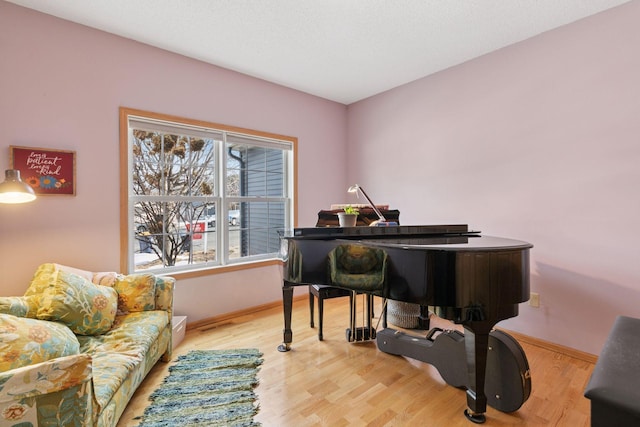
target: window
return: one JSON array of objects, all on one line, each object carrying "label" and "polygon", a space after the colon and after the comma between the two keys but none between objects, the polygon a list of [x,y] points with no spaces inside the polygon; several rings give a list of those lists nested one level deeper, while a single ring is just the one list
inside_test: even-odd
[{"label": "window", "polygon": [[123,262],[123,271],[181,272],[277,258],[280,247],[279,237],[282,231],[293,227],[295,138],[121,108],[121,148],[123,167],[126,172],[126,189],[122,197],[122,222],[127,224],[123,233],[127,257]]}]

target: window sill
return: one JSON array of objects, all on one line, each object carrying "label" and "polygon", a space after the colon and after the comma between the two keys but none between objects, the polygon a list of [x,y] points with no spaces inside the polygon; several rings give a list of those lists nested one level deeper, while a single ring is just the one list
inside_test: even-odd
[{"label": "window sill", "polygon": [[269,259],[271,260],[266,260],[242,263],[230,265],[213,267],[204,269],[171,273],[167,273],[167,275],[172,277],[177,280],[208,276],[236,271],[246,270],[256,268],[260,268],[273,265],[283,265],[283,261],[278,259]]}]

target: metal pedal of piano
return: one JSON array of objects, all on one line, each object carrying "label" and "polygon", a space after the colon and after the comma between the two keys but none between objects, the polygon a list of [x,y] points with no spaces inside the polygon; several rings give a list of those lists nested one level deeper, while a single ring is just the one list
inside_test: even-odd
[{"label": "metal pedal of piano", "polygon": [[[360,342],[374,340],[376,339],[376,328],[373,324],[374,311],[373,307],[374,301],[374,296],[370,294],[352,291],[351,305],[350,310],[350,327],[345,330],[347,342]],[[358,310],[358,297],[360,294],[362,301],[362,307],[360,313]],[[359,317],[362,321],[362,326],[357,326],[357,321]]]},{"label": "metal pedal of piano", "polygon": [[374,340],[376,339],[376,330],[372,328],[364,327],[358,327],[354,329],[348,328],[345,330],[347,342],[360,342]]}]

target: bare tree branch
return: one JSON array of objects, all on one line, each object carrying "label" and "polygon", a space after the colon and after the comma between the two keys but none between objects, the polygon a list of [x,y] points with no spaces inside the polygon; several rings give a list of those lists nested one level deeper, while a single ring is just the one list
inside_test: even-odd
[{"label": "bare tree branch", "polygon": [[[134,158],[132,180],[133,190],[136,195],[158,196],[209,196],[214,194],[215,182],[215,149],[213,141],[209,141],[199,138],[138,130],[133,130],[134,137],[132,154]],[[205,207],[202,203],[145,201],[137,204],[134,208],[135,221],[143,224],[148,231],[152,249],[165,266],[173,266],[180,254],[186,250],[192,255],[190,245],[193,228],[182,230],[181,226],[192,225],[204,217]]]}]

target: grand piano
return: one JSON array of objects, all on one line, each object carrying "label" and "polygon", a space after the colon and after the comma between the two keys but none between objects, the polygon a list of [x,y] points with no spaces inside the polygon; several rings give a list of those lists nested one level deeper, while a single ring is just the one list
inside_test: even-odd
[{"label": "grand piano", "polygon": [[388,257],[386,287],[374,294],[380,297],[405,302],[434,307],[437,315],[463,325],[467,372],[467,418],[476,423],[484,422],[487,403],[485,392],[486,370],[491,331],[498,322],[518,315],[518,305],[529,299],[529,251],[533,246],[527,242],[483,235],[479,232],[469,230],[467,225],[455,224],[451,225],[420,225],[377,227],[333,227],[297,228],[282,237],[282,254],[284,261],[283,301],[284,317],[283,343],[278,347],[280,351],[290,351],[292,340],[291,317],[294,286],[314,284],[331,284],[327,272],[327,254],[338,245],[349,243],[385,249]]}]

